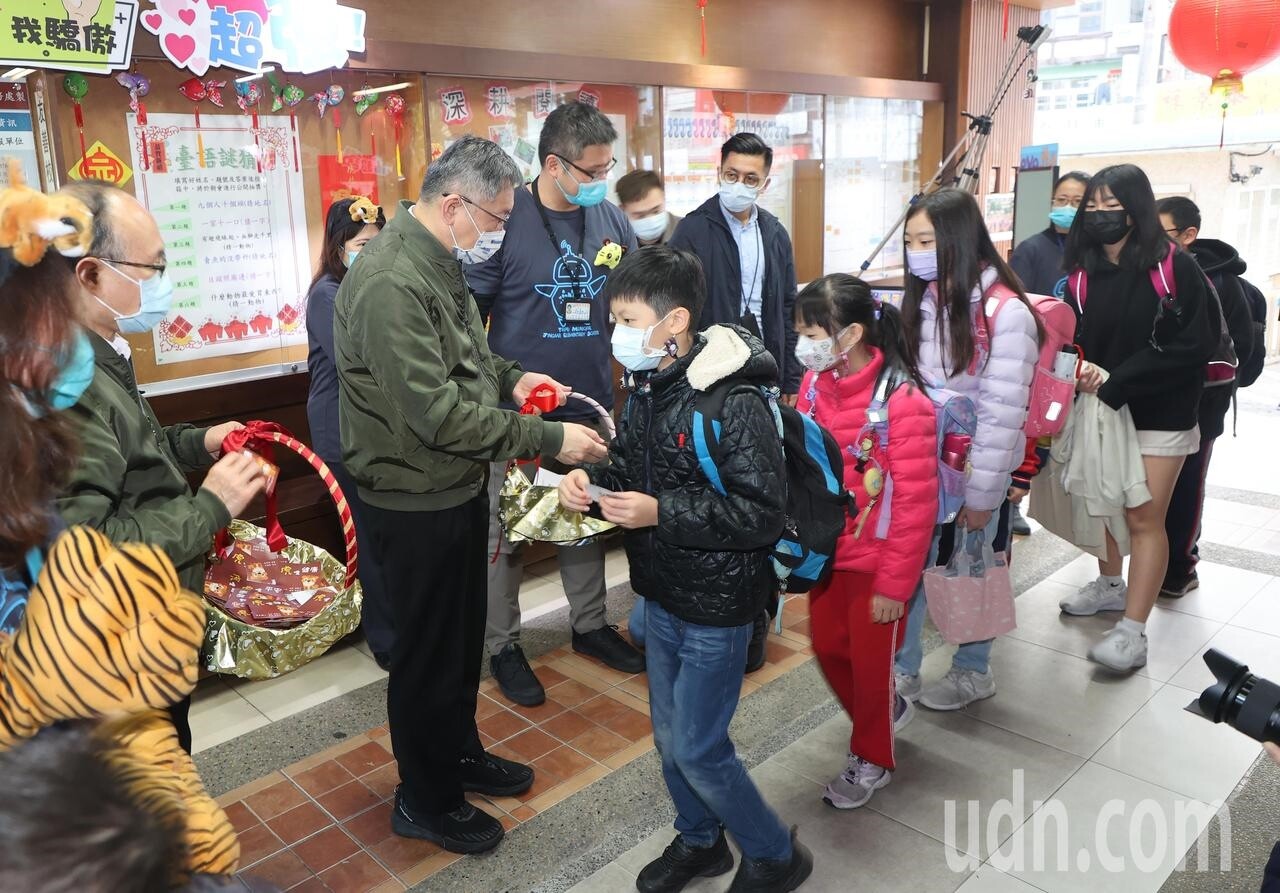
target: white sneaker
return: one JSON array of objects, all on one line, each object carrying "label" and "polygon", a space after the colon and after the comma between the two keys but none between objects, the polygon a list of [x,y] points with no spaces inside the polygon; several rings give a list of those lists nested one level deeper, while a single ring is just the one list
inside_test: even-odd
[{"label": "white sneaker", "polygon": [[1125,583],[1115,586],[1103,582],[1100,577],[1082,586],[1078,592],[1061,600],[1060,609],[1065,613],[1076,616],[1090,616],[1103,611],[1123,611],[1126,605],[1127,587]]},{"label": "white sneaker", "polygon": [[915,706],[911,701],[899,694],[895,697],[894,732],[899,734],[914,719],[916,712]]},{"label": "white sneaker", "polygon": [[985,673],[960,668],[952,667],[945,676],[922,691],[919,703],[930,709],[940,711],[953,711],[962,709],[975,701],[991,698],[996,692],[994,677],[990,670]]},{"label": "white sneaker", "polygon": [[871,798],[875,791],[886,786],[891,780],[892,773],[883,768],[850,754],[846,769],[830,783],[826,787],[823,797],[824,802],[837,809],[853,809],[865,805]]},{"label": "white sneaker", "polygon": [[1106,633],[1101,641],[1094,645],[1088,653],[1089,659],[1117,672],[1127,672],[1144,666],[1147,662],[1148,640],[1145,634],[1135,634],[1117,626]]},{"label": "white sneaker", "polygon": [[922,688],[921,678],[918,674],[912,675],[901,673],[895,673],[896,691],[898,695],[912,703],[918,701]]}]

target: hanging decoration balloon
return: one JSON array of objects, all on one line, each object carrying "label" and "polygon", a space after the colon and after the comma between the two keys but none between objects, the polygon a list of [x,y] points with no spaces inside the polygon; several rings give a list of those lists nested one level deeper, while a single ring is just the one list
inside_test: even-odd
[{"label": "hanging decoration balloon", "polygon": [[[362,118],[366,112],[377,103],[377,94],[363,93],[369,89],[367,81],[360,90],[353,94],[354,105],[357,117]],[[369,129],[370,141],[370,157],[376,162],[377,154],[375,129],[371,121]]]},{"label": "hanging decoration balloon", "polygon": [[63,90],[73,101],[74,117],[78,131],[81,154],[81,170],[87,160],[87,152],[84,131],[84,121],[81,101],[88,93],[88,82],[83,74],[75,73],[68,73],[63,80]]},{"label": "hanging decoration balloon", "polygon": [[148,123],[146,108],[141,99],[150,93],[150,83],[148,78],[135,72],[121,72],[114,77],[118,83],[129,91],[130,97],[130,108],[135,113],[140,145],[140,156],[142,160],[143,170],[150,170],[149,148],[145,130]]},{"label": "hanging decoration balloon", "polygon": [[227,82],[211,79],[203,82],[200,78],[192,77],[183,82],[179,85],[178,89],[184,96],[195,104],[194,114],[197,140],[197,153],[199,166],[203,168],[207,166],[201,129],[200,104],[207,98],[215,107],[224,108],[222,92]]},{"label": "hanging decoration balloon", "polygon": [[341,118],[340,111],[337,107],[345,97],[345,90],[341,85],[333,84],[324,91],[313,94],[311,98],[317,105],[320,118],[324,118],[328,108],[333,107],[333,119],[336,131],[337,149],[337,159],[340,164],[344,158],[341,130]]},{"label": "hanging decoration balloon", "polygon": [[406,109],[406,101],[400,93],[390,93],[385,96],[384,102],[387,114],[391,120],[394,128],[395,144],[396,173],[399,180],[404,180],[400,145]]},{"label": "hanging decoration balloon", "polygon": [[1229,98],[1243,91],[1243,78],[1250,71],[1261,67],[1280,55],[1280,4],[1273,0],[1176,0],[1170,14],[1168,35],[1171,49],[1178,60],[1189,69],[1211,78],[1211,93],[1222,96],[1222,128],[1220,136],[1220,149],[1225,143],[1225,125]]},{"label": "hanging decoration balloon", "polygon": [[257,173],[262,173],[264,169],[259,132],[259,107],[262,97],[262,90],[257,82],[238,82],[234,83],[237,96],[237,103],[242,110],[251,115],[251,127],[254,138]]}]

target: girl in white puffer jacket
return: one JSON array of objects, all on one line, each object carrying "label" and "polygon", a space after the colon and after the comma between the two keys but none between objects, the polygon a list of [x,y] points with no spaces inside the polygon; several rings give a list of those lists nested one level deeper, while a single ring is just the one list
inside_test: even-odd
[{"label": "girl in white puffer jacket", "polygon": [[[995,540],[1000,510],[1008,496],[1011,473],[1022,463],[1027,442],[1023,431],[1042,326],[1028,304],[1020,282],[993,245],[974,197],[959,189],[944,189],[923,198],[915,205],[905,225],[905,245],[908,270],[902,313],[909,342],[917,347],[916,364],[924,377],[971,398],[977,411],[977,427],[969,450],[970,472],[965,489],[965,503],[954,524],[969,530],[984,530],[987,543]],[[934,710],[955,710],[996,693],[988,662],[993,640],[964,644],[957,650],[951,669],[943,679],[922,688],[919,676],[922,659],[921,636],[925,611],[923,584],[912,597],[904,643],[895,660],[899,693]],[[989,295],[999,283],[1017,293],[999,305]],[[927,567],[935,563],[944,526],[937,527]]]}]

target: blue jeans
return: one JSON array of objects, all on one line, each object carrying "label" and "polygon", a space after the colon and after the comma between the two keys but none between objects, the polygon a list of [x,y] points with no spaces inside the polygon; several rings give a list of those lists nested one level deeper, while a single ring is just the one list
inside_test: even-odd
[{"label": "blue jeans", "polygon": [[792,852],[789,831],[763,799],[738,758],[727,731],[738,702],[753,624],[723,628],[688,623],[670,614],[654,600],[646,600],[645,612],[646,661],[655,744],[661,756],[664,779],[677,811],[675,828],[688,846],[706,848],[715,843],[722,825],[731,833],[748,859],[789,860]]},{"label": "blue jeans", "polygon": [[642,650],[645,646],[645,613],[646,599],[642,596],[638,596],[628,617],[628,634],[633,644]]},{"label": "blue jeans", "polygon": [[[920,673],[923,658],[922,635],[927,606],[922,578],[910,601],[903,643],[896,656],[895,669],[897,673],[915,676]],[[984,673],[988,672],[990,655],[994,639],[960,645],[953,658],[953,668]],[[938,557],[940,540],[943,526],[936,527],[925,568],[934,567]],[[984,532],[987,542],[994,543],[1000,518],[1000,510],[994,510]]]}]

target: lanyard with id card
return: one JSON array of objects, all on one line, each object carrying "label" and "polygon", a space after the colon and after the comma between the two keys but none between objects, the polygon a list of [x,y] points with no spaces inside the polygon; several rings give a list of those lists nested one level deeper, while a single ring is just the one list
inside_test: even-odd
[{"label": "lanyard with id card", "polygon": [[592,302],[582,293],[582,280],[590,280],[592,271],[583,254],[585,246],[586,224],[586,210],[581,208],[580,227],[576,257],[571,257],[571,250],[567,247],[562,250],[560,241],[556,237],[548,215],[538,193],[536,181],[529,188],[536,207],[554,251],[566,263],[564,272],[568,279],[574,298],[564,304],[564,323],[576,326],[589,326],[592,322]]}]

